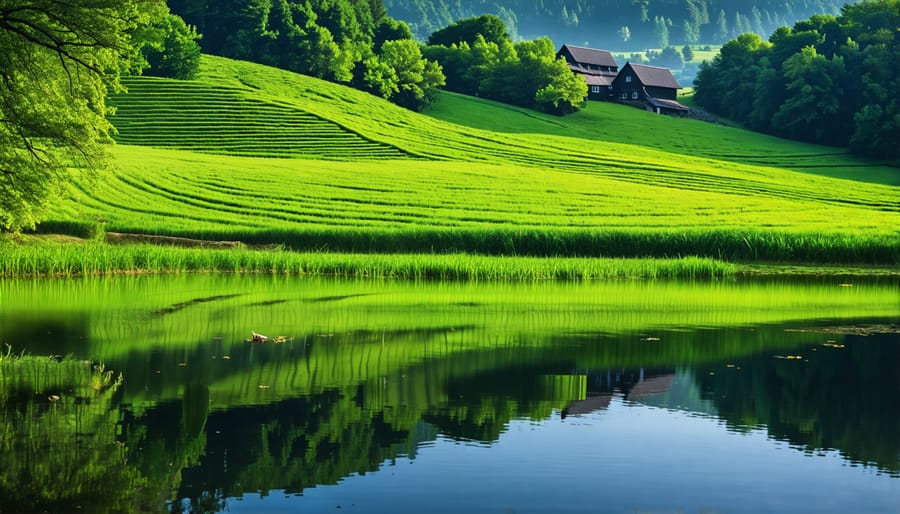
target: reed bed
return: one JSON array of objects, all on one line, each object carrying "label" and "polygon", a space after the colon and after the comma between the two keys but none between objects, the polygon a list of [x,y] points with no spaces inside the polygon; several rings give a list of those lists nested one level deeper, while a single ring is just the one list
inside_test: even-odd
[{"label": "reed bed", "polygon": [[65,277],[122,273],[166,273],[199,272],[260,273],[300,275],[328,275],[352,277],[377,277],[403,279],[476,280],[584,280],[610,278],[676,278],[709,279],[725,277],[736,273],[733,265],[712,259],[689,257],[673,259],[639,259],[489,256],[462,254],[387,254],[303,253],[284,251],[241,249],[217,250],[148,245],[112,245],[92,243],[81,245],[9,246],[2,248],[4,255],[0,262],[0,277],[47,276]]},{"label": "reed bed", "polygon": [[207,240],[239,241],[252,246],[281,245],[293,251],[365,254],[467,254],[489,256],[611,258],[677,258],[691,256],[734,262],[885,265],[900,265],[900,237],[890,233],[841,233],[765,231],[739,228],[715,230],[702,229],[678,230],[615,229],[611,230],[543,229],[469,229],[447,228],[397,230],[397,229],[298,228],[288,229],[177,231],[178,235]]},{"label": "reed bed", "polygon": [[[101,365],[96,365],[88,361],[78,360],[70,356],[39,356],[13,353],[11,348],[7,347],[5,351],[0,351],[0,403],[5,403],[12,398],[28,399],[36,395],[54,394],[49,401],[57,401],[61,395],[70,396],[89,397],[112,387],[118,387],[122,376],[115,376]],[[47,397],[40,397],[39,401],[48,401]]]}]

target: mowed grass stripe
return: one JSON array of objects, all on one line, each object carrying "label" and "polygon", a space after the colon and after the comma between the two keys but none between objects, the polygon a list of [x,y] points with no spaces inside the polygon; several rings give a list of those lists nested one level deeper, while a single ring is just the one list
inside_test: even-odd
[{"label": "mowed grass stripe", "polygon": [[397,159],[410,157],[407,153],[387,144],[367,139],[339,125],[306,112],[248,97],[253,92],[242,88],[208,86],[194,82],[142,77],[135,77],[123,80],[129,92],[112,96],[109,103],[116,111],[113,122],[118,131],[116,138],[120,143],[235,155],[270,156],[300,156],[339,159]]},{"label": "mowed grass stripe", "polygon": [[[430,119],[398,108],[359,91],[266,67],[205,56],[201,81],[246,86],[293,102],[305,111],[336,121],[372,139],[388,142],[418,155],[446,161],[509,163],[543,169],[563,170],[581,173],[603,173],[620,180],[669,186],[675,189],[716,190],[745,195],[763,194],[790,199],[805,199],[831,203],[850,203],[900,211],[900,200],[896,191],[856,184],[852,188],[805,172],[811,169],[806,165],[799,174],[790,167],[791,159],[785,158],[785,167],[760,165],[739,159],[722,159],[723,149],[734,148],[736,156],[756,153],[777,162],[781,155],[814,158],[825,167],[843,163],[862,164],[845,153],[836,158],[834,149],[797,143],[700,122],[662,117],[627,107],[592,102],[584,114],[560,118],[453,94],[441,94]],[[897,170],[870,165],[873,174],[884,177],[897,176]],[[696,183],[697,176],[704,176],[706,183]]]},{"label": "mowed grass stripe", "polygon": [[[130,171],[101,181],[73,198],[82,213],[105,218],[111,231],[137,230],[175,235],[187,225],[181,219],[202,220],[206,230],[226,231],[228,227],[267,227],[301,232],[311,225],[351,227],[396,227],[547,228],[586,230],[619,227],[666,229],[672,228],[781,227],[792,230],[833,231],[894,230],[897,214],[836,206],[826,209],[814,202],[795,202],[764,197],[736,196],[713,192],[684,191],[675,196],[655,185],[617,182],[598,175],[583,175],[508,166],[466,164],[463,171],[455,172],[444,163],[401,161],[358,163],[292,160],[239,159],[119,146],[119,162]],[[150,218],[137,223],[135,214],[146,214]],[[220,190],[209,185],[224,182]]]}]

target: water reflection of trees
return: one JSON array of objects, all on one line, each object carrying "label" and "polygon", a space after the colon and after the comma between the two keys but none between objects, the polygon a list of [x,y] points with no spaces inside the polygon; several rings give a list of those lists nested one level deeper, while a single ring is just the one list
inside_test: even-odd
[{"label": "water reflection of trees", "polygon": [[841,343],[827,343],[795,350],[792,355],[773,356],[770,352],[736,360],[712,375],[705,369],[696,369],[695,376],[702,389],[703,396],[714,403],[720,416],[725,419],[734,431],[764,426],[772,437],[789,442],[811,452],[836,449],[853,462],[873,465],[886,472],[900,474],[900,384],[900,338],[896,335],[862,337],[846,336]]},{"label": "water reflection of trees", "polygon": [[127,463],[127,450],[120,441],[117,431],[121,413],[113,398],[119,383],[113,376],[87,362],[4,355],[0,357],[0,485],[0,513],[43,513],[74,512],[110,513],[154,510],[144,493],[148,484],[139,471]]},{"label": "water reflection of trees", "polygon": [[[424,359],[419,332],[395,349],[363,351],[357,341],[353,359],[338,360],[340,349],[319,353],[313,347],[279,360],[275,346],[255,355],[256,371],[274,374],[244,384],[255,390],[260,380],[276,384],[276,374],[327,374],[333,386],[294,392],[294,396],[268,397],[259,389],[258,404],[210,409],[211,393],[205,381],[218,375],[195,367],[180,386],[179,399],[118,409],[110,393],[82,392],[87,399],[52,405],[33,400],[59,386],[32,385],[25,402],[19,388],[6,388],[4,425],[0,429],[2,458],[0,512],[67,510],[58,505],[82,505],[91,512],[145,511],[167,507],[172,512],[216,512],[226,508],[225,499],[251,492],[285,491],[294,494],[319,485],[335,484],[347,476],[371,472],[398,458],[414,458],[417,447],[439,436],[488,444],[498,440],[512,419],[546,419],[554,412],[601,409],[612,393],[639,402],[668,391],[675,369],[693,369],[691,380],[735,431],[765,425],[773,436],[811,450],[836,448],[853,461],[872,463],[889,472],[900,472],[900,409],[895,401],[900,389],[900,346],[895,339],[847,338],[845,348],[801,346],[780,327],[758,328],[718,344],[722,331],[665,333],[659,342],[642,335],[613,337],[596,334],[541,345],[509,340],[502,345],[454,352],[432,352]],[[394,366],[373,366],[368,361],[396,359]],[[66,428],[76,414],[80,416],[77,431]],[[804,359],[774,358],[775,354],[802,355]],[[744,347],[742,352],[729,353],[735,344]]]}]

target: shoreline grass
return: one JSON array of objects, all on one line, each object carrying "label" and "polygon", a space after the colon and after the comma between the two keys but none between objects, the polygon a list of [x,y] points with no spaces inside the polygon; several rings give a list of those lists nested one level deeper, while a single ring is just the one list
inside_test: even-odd
[{"label": "shoreline grass", "polygon": [[305,252],[278,250],[186,248],[150,245],[115,245],[87,242],[82,244],[0,245],[0,277],[64,277],[132,273],[183,273],[192,272],[259,273],[294,275],[320,275],[425,280],[583,280],[617,278],[669,278],[716,279],[734,275],[737,267],[726,262],[700,257],[627,259],[621,258],[493,256],[463,254],[368,254]]},{"label": "shoreline grass", "polygon": [[34,237],[22,243],[0,243],[0,278],[45,277],[71,277],[124,274],[233,273],[425,280],[473,281],[486,280],[539,281],[543,280],[576,281],[600,279],[684,279],[711,280],[744,276],[783,276],[806,277],[817,276],[891,278],[900,277],[900,269],[891,266],[800,264],[792,262],[750,262],[736,263],[696,256],[664,258],[497,256],[460,253],[375,253],[297,252],[280,249],[253,249],[245,247],[229,249],[192,248],[145,244],[112,245],[95,241],[48,241]]}]

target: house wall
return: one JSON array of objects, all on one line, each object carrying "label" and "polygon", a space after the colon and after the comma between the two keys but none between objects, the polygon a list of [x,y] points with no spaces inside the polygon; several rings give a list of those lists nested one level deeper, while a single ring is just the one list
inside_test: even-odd
[{"label": "house wall", "polygon": [[651,87],[647,87],[646,89],[650,96],[657,98],[669,100],[677,100],[677,90],[669,88]]},{"label": "house wall", "polygon": [[646,97],[644,90],[651,96],[657,98],[671,100],[677,100],[677,90],[669,88],[649,87],[645,87],[638,81],[634,79],[631,83],[628,83],[620,77],[614,83],[614,100],[622,102],[627,101],[644,101]]},{"label": "house wall", "polygon": [[595,101],[609,101],[615,99],[611,96],[612,92],[608,86],[596,86],[588,85],[588,100]]},{"label": "house wall", "polygon": [[621,75],[614,81],[613,88],[614,100],[622,102],[627,101],[644,101],[643,86],[635,78],[629,83],[624,80]]}]

